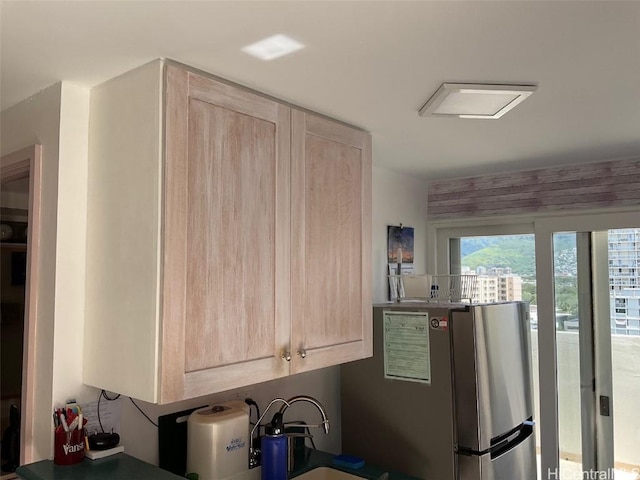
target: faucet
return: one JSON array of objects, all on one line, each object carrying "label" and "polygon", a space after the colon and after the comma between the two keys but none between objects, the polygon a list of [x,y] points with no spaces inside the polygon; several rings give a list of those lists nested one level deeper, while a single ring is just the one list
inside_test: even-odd
[{"label": "faucet", "polygon": [[[282,403],[279,413],[282,415],[291,405],[300,401],[305,401],[313,404],[320,412],[322,416],[322,423],[315,425],[307,425],[307,427],[323,427],[325,434],[329,434],[329,422],[324,408],[319,401],[309,396],[302,395],[298,396],[294,396],[288,400],[281,398],[276,398],[271,401],[250,432],[249,465],[250,469],[257,467],[259,463],[260,455],[260,449],[253,447],[253,442],[255,430],[259,427],[263,419],[273,404],[278,403]],[[292,458],[290,456],[287,463],[291,464]]]},{"label": "faucet", "polygon": [[314,405],[320,412],[322,416],[322,420],[321,424],[313,425],[306,425],[309,427],[318,427],[322,426],[326,435],[329,433],[329,421],[326,414],[324,408],[319,401],[309,396],[301,395],[299,396],[295,396],[284,402],[279,411],[282,415],[286,411],[288,407],[297,402],[304,401],[308,402]]}]

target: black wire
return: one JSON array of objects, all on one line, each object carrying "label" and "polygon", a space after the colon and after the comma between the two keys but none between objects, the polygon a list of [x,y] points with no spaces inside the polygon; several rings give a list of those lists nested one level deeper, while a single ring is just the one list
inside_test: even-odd
[{"label": "black wire", "polygon": [[99,423],[101,429],[101,433],[104,433],[104,429],[102,423],[101,424],[100,411],[100,403],[104,390],[102,390],[100,394],[98,399],[97,410],[97,415]]},{"label": "black wire", "polygon": [[120,396],[120,394],[117,394],[117,396],[113,398],[112,398],[107,395],[105,390],[101,390],[101,392],[98,399],[97,412],[98,421],[101,429],[102,433],[105,433],[104,428],[101,421],[100,412],[100,402],[103,397],[107,400],[109,401],[113,401],[117,400]]},{"label": "black wire", "polygon": [[105,390],[102,390],[102,394],[106,400],[110,401],[114,401],[118,399],[122,395],[118,394],[113,398],[110,398],[107,394]]},{"label": "black wire", "polygon": [[260,418],[260,410],[258,405],[253,399],[249,398],[245,398],[245,403],[251,407],[251,406],[255,407],[256,411],[257,419],[258,421]]},{"label": "black wire", "polygon": [[157,428],[158,428],[158,424],[157,424],[148,416],[147,415],[134,401],[131,397],[128,397],[133,404],[147,420]]},{"label": "black wire", "polygon": [[[108,396],[105,390],[102,390],[98,399],[97,414],[100,427],[104,434],[104,429],[101,421],[100,414],[100,401],[102,397],[109,401],[115,401],[122,396],[119,394],[112,398]],[[158,429],[158,425],[149,417],[147,415],[134,401],[131,397],[128,397],[133,404],[147,420],[151,423]]]}]

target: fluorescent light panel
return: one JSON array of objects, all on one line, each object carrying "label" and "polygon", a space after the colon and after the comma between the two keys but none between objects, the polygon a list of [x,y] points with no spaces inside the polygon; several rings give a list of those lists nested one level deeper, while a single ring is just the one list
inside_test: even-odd
[{"label": "fluorescent light panel", "polygon": [[265,61],[272,60],[304,48],[304,45],[297,41],[283,34],[277,34],[242,48],[242,51],[248,54]]},{"label": "fluorescent light panel", "polygon": [[505,114],[526,99],[538,88],[534,85],[502,85],[480,84],[463,84],[443,83],[433,96],[427,101],[419,111],[420,116],[452,116],[462,118],[497,119]]}]

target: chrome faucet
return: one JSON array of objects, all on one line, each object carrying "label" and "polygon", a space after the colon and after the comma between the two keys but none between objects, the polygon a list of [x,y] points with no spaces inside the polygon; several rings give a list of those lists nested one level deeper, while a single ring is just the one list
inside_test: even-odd
[{"label": "chrome faucet", "polygon": [[[320,412],[322,416],[322,421],[320,424],[312,425],[304,425],[307,427],[323,427],[325,434],[329,434],[329,422],[324,408],[320,402],[312,397],[303,395],[295,396],[287,400],[280,398],[276,398],[271,401],[250,432],[249,465],[250,469],[257,467],[259,465],[260,453],[261,455],[260,449],[253,447],[253,442],[255,430],[258,429],[263,419],[273,404],[278,402],[283,404],[278,412],[282,415],[292,404],[302,401],[306,401],[314,405]],[[292,457],[289,452],[288,464],[291,465]],[[310,435],[299,435],[293,434],[291,436],[304,436],[313,437]]]},{"label": "chrome faucet", "polygon": [[[301,395],[299,396],[295,396],[287,400],[280,408],[279,412],[283,417],[285,412],[292,404],[302,401],[310,403],[316,407],[319,410],[322,417],[322,423],[314,425],[304,424],[304,427],[323,427],[325,434],[329,434],[329,422],[324,408],[320,402],[314,398],[309,396]],[[285,435],[288,437],[287,460],[288,473],[294,469],[295,460],[293,444],[294,439],[298,437],[307,437],[313,439],[313,435],[307,430],[308,434],[300,433],[289,433]]]},{"label": "chrome faucet", "polygon": [[288,407],[292,405],[297,402],[304,401],[308,402],[314,405],[320,412],[322,416],[322,423],[315,425],[307,425],[307,427],[318,427],[322,426],[326,435],[329,433],[329,422],[324,408],[319,401],[312,397],[303,395],[295,396],[284,402],[280,409],[280,413],[284,414]]}]

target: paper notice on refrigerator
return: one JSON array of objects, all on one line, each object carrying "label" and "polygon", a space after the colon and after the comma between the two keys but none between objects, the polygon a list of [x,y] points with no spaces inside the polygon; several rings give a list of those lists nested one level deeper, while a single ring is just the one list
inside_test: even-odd
[{"label": "paper notice on refrigerator", "polygon": [[385,378],[425,383],[430,385],[431,381],[430,347],[429,338],[429,317],[428,312],[415,312],[385,311],[383,320],[384,328],[384,339],[383,337]]}]

